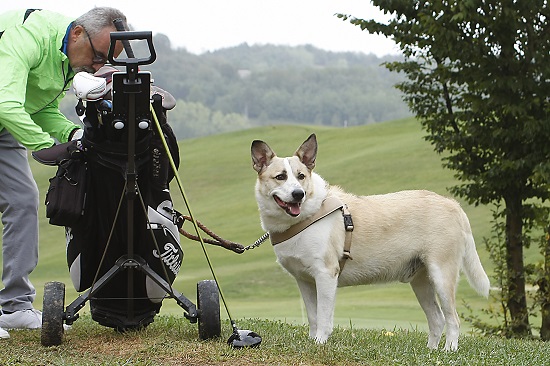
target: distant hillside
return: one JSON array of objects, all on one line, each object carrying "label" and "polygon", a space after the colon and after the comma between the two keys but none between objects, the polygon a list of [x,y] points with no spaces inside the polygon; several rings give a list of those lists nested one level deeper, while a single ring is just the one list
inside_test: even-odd
[{"label": "distant hillside", "polygon": [[[171,123],[179,138],[195,137],[265,125],[297,123],[330,126],[355,126],[407,117],[411,114],[394,86],[402,77],[389,72],[382,64],[388,61],[394,61],[396,56],[379,57],[357,53],[340,53],[324,51],[311,46],[290,47],[269,45],[261,46],[249,46],[245,44],[199,55],[190,53],[183,49],[173,49],[168,38],[161,34],[154,37],[154,44],[158,59],[152,64],[141,68],[152,72],[155,84],[173,94],[178,101],[178,106],[170,114]],[[62,104],[64,112],[72,114],[76,102],[72,95],[70,100]]]}]

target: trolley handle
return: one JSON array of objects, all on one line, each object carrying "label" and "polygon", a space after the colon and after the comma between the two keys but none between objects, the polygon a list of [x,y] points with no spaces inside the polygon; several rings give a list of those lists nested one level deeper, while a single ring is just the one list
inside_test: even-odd
[{"label": "trolley handle", "polygon": [[[156,59],[156,52],[155,52],[152,40],[152,31],[118,31],[110,33],[111,42],[108,54],[108,59],[111,64],[120,66],[137,65],[145,65],[153,63]],[[149,57],[143,58],[136,58],[133,53],[128,41],[130,40],[146,40],[149,48]],[[121,41],[127,48],[126,52],[129,58],[125,59],[115,59],[114,56],[116,41]],[[127,52],[129,48],[130,52]]]}]

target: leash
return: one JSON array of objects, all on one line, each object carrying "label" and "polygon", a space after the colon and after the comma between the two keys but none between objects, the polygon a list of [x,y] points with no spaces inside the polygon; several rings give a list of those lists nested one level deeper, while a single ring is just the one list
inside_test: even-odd
[{"label": "leash", "polygon": [[[189,239],[200,242],[203,251],[215,281],[218,282],[205,247],[205,243],[223,247],[236,253],[241,254],[248,250],[254,249],[258,247],[270,237],[269,232],[266,232],[252,244],[245,247],[241,244],[221,238],[197,220],[194,219],[175,164],[162,130],[160,123],[152,105],[150,109],[158,131],[173,170],[179,188],[190,216],[179,214],[184,221],[178,225],[180,233]],[[323,218],[336,210],[341,209],[344,221],[345,232],[346,230],[343,255],[339,262],[340,272],[341,273],[347,260],[352,260],[350,253],[351,241],[351,237],[354,227],[351,214],[345,204],[335,197],[331,197],[323,201],[322,208],[317,214],[307,220],[293,226],[283,233],[275,233],[271,239],[273,245],[286,240],[295,235],[317,221]],[[193,224],[196,235],[189,233],[182,228],[185,220],[189,221]],[[219,288],[220,296],[228,313],[229,318],[231,319],[222,291]],[[200,237],[199,228],[209,235],[212,239]]]},{"label": "leash", "polygon": [[[199,236],[185,231],[181,226],[178,231],[183,235],[189,239],[200,242],[201,240],[205,243],[223,247],[236,253],[241,254],[248,250],[250,250],[259,247],[269,237],[269,233],[265,233],[257,240],[252,244],[245,247],[241,244],[228,240],[224,239],[217,235],[209,229],[199,221],[196,221],[198,227],[204,232],[209,235],[213,239],[205,238],[199,238]],[[191,222],[192,218],[186,215],[180,215],[183,219]]]},{"label": "leash", "polygon": [[265,241],[270,237],[268,236],[270,236],[268,232],[266,232],[257,240],[251,245],[247,246],[243,249],[248,250],[254,249],[258,247]]},{"label": "leash", "polygon": [[[270,237],[270,233],[266,232],[252,244],[247,246],[222,238],[214,233],[199,221],[194,219],[176,167],[170,152],[161,127],[153,107],[151,105],[151,111],[157,128],[174,173],[181,194],[189,212],[189,216],[180,214],[181,219],[189,221],[193,224],[196,234],[195,235],[184,230],[182,226],[184,222],[178,225],[180,234],[184,235],[188,239],[200,242],[207,261],[211,269],[215,280],[217,280],[204,245],[206,243],[222,247],[239,254],[257,248]],[[346,232],[346,236],[343,257],[340,261],[340,268],[342,270],[347,259],[352,259],[350,254],[351,238],[351,234],[354,228],[352,219],[346,205],[342,203],[339,199],[332,198],[323,202],[323,206],[327,205],[333,207],[320,211],[320,216],[315,216],[306,221],[296,225],[284,233],[277,233],[271,239],[273,246],[293,236],[315,222],[338,209],[342,210]],[[200,237],[199,228],[209,235],[212,239]],[[223,295],[220,290],[221,299],[225,302]]]}]

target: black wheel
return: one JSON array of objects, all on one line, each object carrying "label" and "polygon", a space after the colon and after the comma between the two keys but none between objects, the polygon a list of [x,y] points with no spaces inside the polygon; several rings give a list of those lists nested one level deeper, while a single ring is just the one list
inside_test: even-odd
[{"label": "black wheel", "polygon": [[44,289],[41,336],[41,344],[44,346],[54,346],[62,344],[63,330],[63,315],[64,309],[65,287],[64,283],[58,282],[46,282]]},{"label": "black wheel", "polygon": [[197,304],[199,316],[198,323],[199,337],[201,340],[205,340],[219,337],[221,334],[220,307],[218,287],[214,280],[204,280],[197,283]]}]

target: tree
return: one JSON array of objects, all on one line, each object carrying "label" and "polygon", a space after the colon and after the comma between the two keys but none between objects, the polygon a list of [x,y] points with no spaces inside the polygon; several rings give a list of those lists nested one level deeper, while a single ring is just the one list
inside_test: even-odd
[{"label": "tree", "polygon": [[[548,117],[550,89],[550,13],[547,0],[514,1],[466,0],[438,0],[424,1],[402,0],[372,0],[373,4],[392,17],[387,23],[361,19],[342,14],[337,16],[367,31],[393,38],[404,54],[405,61],[385,64],[391,71],[404,73],[408,79],[397,87],[403,92],[405,100],[428,134],[426,138],[443,157],[444,166],[455,171],[460,184],[450,189],[453,193],[475,204],[505,203],[505,250],[507,305],[511,319],[510,335],[523,336],[531,334],[526,297],[526,268],[523,257],[525,225],[531,225],[537,204],[547,203],[549,197],[550,122]],[[543,331],[550,338],[549,308],[543,314]],[[543,296],[549,299],[548,285]]]}]

